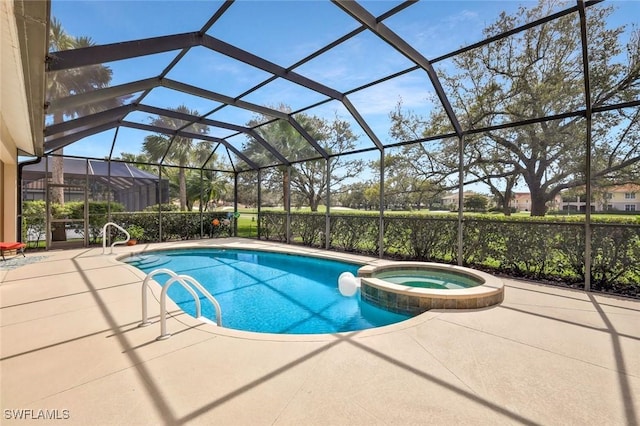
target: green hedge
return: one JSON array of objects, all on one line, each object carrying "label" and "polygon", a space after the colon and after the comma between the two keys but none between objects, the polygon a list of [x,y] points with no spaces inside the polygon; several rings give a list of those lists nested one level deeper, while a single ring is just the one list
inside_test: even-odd
[{"label": "green hedge", "polygon": [[368,254],[374,254],[378,252],[379,248],[379,217],[370,215],[361,216],[341,215],[332,215],[330,223],[330,240],[329,249],[336,249],[351,252],[356,252]]},{"label": "green hedge", "polygon": [[[201,239],[201,229],[203,237],[227,237],[233,235],[233,226],[235,218],[227,213],[221,212],[203,212],[202,220],[199,212],[172,212],[162,211],[162,227],[160,227],[160,215],[156,212],[116,213],[111,216],[111,220],[124,228],[134,225],[138,225],[144,229],[144,235],[138,242],[148,242]],[[160,237],[160,228],[163,232]],[[213,220],[217,220],[216,225]]]},{"label": "green hedge", "polygon": [[38,247],[40,242],[46,240],[46,224],[45,220],[46,214],[46,201],[38,200],[36,201],[32,201],[24,202],[22,208],[22,241],[27,243],[30,248]]},{"label": "green hedge", "polygon": [[[463,222],[463,265],[517,277],[556,282],[579,287],[584,286],[585,272],[584,258],[585,248],[585,226],[583,217],[503,217],[487,215],[466,215]],[[591,289],[640,297],[640,216],[605,216],[592,218],[591,253]],[[456,217],[439,215],[417,214],[407,215],[393,214],[384,216],[384,243],[383,256],[389,258],[450,263],[458,263],[458,223]],[[329,247],[336,250],[373,255],[379,254],[379,215],[331,214],[330,223],[331,237]],[[326,216],[321,213],[291,213],[291,241],[310,246],[323,246]],[[286,242],[286,214],[279,212],[260,212],[261,239]]]},{"label": "green hedge", "polygon": [[[111,221],[125,228],[134,225],[142,227],[144,232],[141,242],[148,242],[195,239],[201,238],[201,227],[203,237],[223,237],[233,235],[235,218],[233,214],[225,212],[203,212],[202,226],[200,212],[181,212],[171,211],[163,206],[162,211],[162,237],[159,236],[160,226],[158,208],[154,211],[142,212],[125,212],[122,204],[110,202]],[[46,240],[46,205],[44,201],[28,201],[23,203],[23,241],[28,241],[29,247],[38,247],[40,242]],[[89,202],[89,213],[88,228],[90,244],[102,244],[102,228],[109,220],[108,209],[110,204],[106,202]],[[52,205],[52,212],[55,218],[84,219],[84,202],[66,202],[64,206]],[[110,228],[108,239],[119,238],[119,231],[115,228]],[[83,228],[79,228],[75,231],[82,236],[84,232]]]},{"label": "green hedge", "polygon": [[[38,247],[40,241],[46,240],[46,225],[45,221],[46,213],[46,201],[38,200],[36,201],[25,201],[23,204],[23,241],[26,241],[30,247]],[[102,228],[107,220],[109,207],[112,212],[120,212],[124,211],[124,205],[113,202],[110,203],[93,201],[89,203],[88,222],[89,244],[95,244],[100,241]],[[51,207],[53,216],[57,218],[84,219],[84,202],[68,202],[63,205],[53,203]],[[84,227],[78,227],[75,232],[81,237],[84,233]]]},{"label": "green hedge", "polygon": [[[528,217],[504,217],[486,214],[482,215],[465,215],[463,223],[463,265],[524,278],[559,282],[579,287],[584,283],[585,224],[582,216],[532,218]],[[640,297],[640,216],[593,216],[592,220],[591,247],[591,283],[592,289]],[[406,214],[393,213],[383,217],[383,256],[389,258],[450,263],[458,263],[458,219],[452,215]],[[201,220],[200,212],[179,212],[162,209],[162,236],[158,210],[151,212],[124,213],[121,205],[111,202],[111,220],[125,228],[136,224],[145,230],[140,242],[147,242],[196,239],[203,237],[224,237],[233,235],[235,216],[225,212],[204,212]],[[341,213],[331,215],[329,249],[377,256],[380,249],[380,219],[379,214]],[[312,247],[326,247],[326,217],[324,213],[291,213],[290,241]],[[45,225],[45,203],[40,201],[23,203],[23,241],[28,233],[33,239],[44,239]],[[258,218],[261,239],[283,242],[287,241],[286,228],[287,214],[280,212],[261,212]],[[101,228],[107,221],[107,203],[91,202],[89,206],[89,230],[91,244],[101,243]],[[66,203],[64,208],[54,209],[56,214],[80,219],[84,214],[82,203]],[[110,238],[117,238],[118,230],[112,227]]]}]

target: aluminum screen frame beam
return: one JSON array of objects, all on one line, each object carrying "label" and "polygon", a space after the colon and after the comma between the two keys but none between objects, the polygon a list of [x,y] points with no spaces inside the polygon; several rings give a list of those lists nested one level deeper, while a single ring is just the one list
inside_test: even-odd
[{"label": "aluminum screen frame beam", "polygon": [[209,119],[179,112],[167,109],[159,108],[146,105],[139,105],[134,109],[141,111],[164,116],[175,118],[192,123],[199,123],[210,126],[228,129],[249,135],[258,141],[266,149],[280,161],[284,164],[288,165],[289,161],[284,157],[271,145],[258,134],[250,128],[246,127]]},{"label": "aluminum screen frame beam", "polygon": [[169,79],[162,79],[160,83],[161,86],[175,90],[222,103],[273,117],[287,119],[287,115],[285,113],[245,101],[237,100],[231,97],[225,95],[173,80]]},{"label": "aluminum screen frame beam", "polygon": [[128,104],[85,116],[48,126],[45,130],[44,134],[45,138],[61,133],[75,130],[79,128],[92,127],[104,124],[111,122],[115,119],[122,119],[128,114],[138,109],[135,104]]},{"label": "aluminum screen frame beam", "polygon": [[258,169],[259,166],[234,147],[226,140],[206,135],[202,135],[195,133],[165,128],[138,123],[123,121],[119,126],[132,128],[174,136],[179,136],[192,139],[204,140],[221,144],[231,151],[246,163],[253,169]]},{"label": "aluminum screen frame beam", "polygon": [[[269,73],[275,77],[279,77],[331,98],[342,102],[345,96],[340,92],[225,42],[205,34],[193,32],[120,43],[71,50],[52,53],[47,60],[47,71],[57,71],[77,67],[97,64],[180,49],[186,50],[196,46],[202,46]],[[288,114],[282,113],[278,114],[273,110],[183,83],[165,78],[154,78],[132,83],[113,87],[111,92],[98,91],[81,95],[72,96],[55,101],[49,106],[50,110],[62,109],[142,91],[147,91],[158,85],[202,97],[262,114],[286,120],[296,127],[300,133],[323,157],[327,158],[329,154],[306,132],[300,131],[301,127]],[[354,117],[364,129],[369,129],[367,133],[371,138],[372,132],[357,112]],[[373,135],[374,144],[380,141]],[[353,114],[353,107],[345,106]],[[284,158],[277,154],[278,159]]]},{"label": "aluminum screen frame beam", "polygon": [[289,116],[287,120],[292,127],[320,154],[323,158],[327,159],[329,156],[328,154],[315,140],[293,117]]},{"label": "aluminum screen frame beam", "polygon": [[[228,9],[234,1],[227,0],[200,31],[112,44],[52,53],[47,60],[47,71],[54,71],[130,58],[181,49],[180,53],[168,68],[169,69],[179,61],[190,48],[197,46],[202,46],[272,74],[267,83],[279,77],[336,100],[340,100],[379,150],[382,146],[381,142],[352,104],[345,97],[343,93],[291,71],[296,67],[306,62],[366,29],[364,25],[321,49],[318,54],[306,58],[289,68],[285,68],[206,34],[207,31]],[[152,88],[157,86],[148,81],[135,87],[135,90],[124,93],[116,91],[109,93],[79,95],[73,99],[59,100],[52,103],[50,110],[54,110],[109,98],[138,91],[145,92],[134,103],[139,103]],[[300,133],[323,157],[327,158],[328,154],[308,134]],[[379,19],[380,21],[411,5],[412,1],[406,1],[388,12]],[[239,100],[241,96],[233,100],[216,99],[226,105],[232,105],[242,108],[248,106]],[[164,87],[173,83],[163,84],[167,69],[157,78]],[[127,92],[132,86],[120,85],[120,90]],[[267,111],[250,110],[271,116]],[[186,92],[198,96],[190,90]],[[291,117],[285,119],[291,123]],[[175,90],[181,90],[174,86]]]},{"label": "aluminum screen frame beam", "polygon": [[148,79],[140,80],[130,83],[105,88],[86,93],[64,97],[53,101],[46,105],[48,115],[54,111],[68,109],[82,105],[111,99],[115,97],[127,96],[137,92],[148,90],[158,87],[163,87],[200,97],[236,107],[276,118],[280,118],[288,121],[289,115],[283,112],[247,102],[239,100],[214,92],[170,79],[153,77]]},{"label": "aluminum screen frame beam", "polygon": [[374,16],[356,2],[351,0],[330,0],[336,5],[371,31],[425,71],[430,79],[436,93],[457,135],[462,137],[463,131],[436,73],[428,59],[426,58],[399,36],[381,22],[378,22]]},{"label": "aluminum screen frame beam", "polygon": [[343,104],[348,111],[349,111],[356,121],[361,127],[377,148],[382,151],[384,146],[377,136],[369,126],[362,116],[360,114],[356,107],[351,103],[349,99],[345,96],[343,100]]},{"label": "aluminum screen frame beam", "polygon": [[585,267],[585,291],[591,291],[591,269],[592,241],[591,207],[592,189],[592,127],[592,119],[593,113],[591,93],[589,60],[588,49],[588,26],[584,0],[577,0],[580,24],[581,51],[582,55],[584,90],[586,111],[585,112],[586,123],[585,158],[585,245],[584,261]]},{"label": "aluminum screen frame beam", "polygon": [[310,79],[242,49],[198,31],[167,36],[163,36],[138,40],[79,48],[77,49],[53,52],[46,58],[46,68],[48,72],[59,71],[86,66],[101,64],[171,51],[186,49],[198,46],[202,46],[286,80],[297,84],[336,100],[341,100],[343,96],[341,92]]},{"label": "aluminum screen frame beam", "polygon": [[302,127],[290,114],[244,101],[232,98],[231,97],[172,80],[166,79],[162,79],[162,86],[197,96],[203,97],[229,105],[259,113],[268,116],[281,119],[288,122],[322,155],[326,157],[326,153],[318,144]]},{"label": "aluminum screen frame beam", "polygon": [[265,59],[220,40],[205,34],[202,39],[202,46],[206,47],[212,50],[276,76],[297,84],[311,90],[337,100],[341,100],[344,95],[338,91],[287,69]]},{"label": "aluminum screen frame beam", "polygon": [[258,169],[259,166],[234,147],[226,140],[205,135],[201,135],[181,130],[177,130],[144,124],[118,120],[115,120],[99,126],[92,127],[86,130],[68,135],[45,142],[45,151],[52,152],[62,148],[76,141],[95,134],[118,127],[124,127],[174,136],[181,136],[193,139],[205,140],[223,145],[235,154],[253,169]]},{"label": "aluminum screen frame beam", "polygon": [[101,132],[112,129],[118,126],[120,122],[119,120],[113,120],[113,121],[97,126],[92,127],[86,130],[67,135],[44,142],[44,148],[45,154],[51,153],[83,138],[88,137]]},{"label": "aluminum screen frame beam", "polygon": [[115,61],[183,49],[200,45],[202,37],[198,31],[136,40],[81,48],[50,53],[46,60],[46,72],[58,71],[91,65],[102,64]]},{"label": "aluminum screen frame beam", "polygon": [[[83,94],[69,96],[52,102],[48,107],[53,111],[105,100],[120,96],[126,96],[139,91],[152,89],[156,87],[163,87],[201,97],[272,117],[282,119],[290,123],[325,159],[329,156],[326,152],[297,122],[291,115],[280,111],[232,98],[228,96],[169,79],[150,78],[130,83],[106,88]],[[201,122],[205,124],[237,131],[247,133],[248,128],[199,117],[188,115],[165,109],[144,105],[129,104],[108,111],[118,110],[121,114],[120,119],[133,110],[139,110],[157,114],[170,116],[192,122]],[[59,129],[72,130],[73,128],[90,124],[92,119],[103,122],[99,112],[82,118],[61,123],[52,130],[48,128],[44,130],[49,134],[60,133]],[[262,138],[255,131],[252,136],[280,161],[285,165],[290,163],[289,159],[284,158],[274,147]],[[67,138],[62,142],[65,146],[80,139]],[[85,137],[96,133],[83,133]],[[102,112],[111,116],[112,113]],[[113,112],[115,117],[119,113]],[[105,131],[102,127],[100,131]]]},{"label": "aluminum screen frame beam", "polygon": [[130,95],[134,93],[151,89],[160,86],[162,79],[155,77],[124,84],[100,89],[76,95],[72,95],[54,100],[45,104],[45,114],[51,114],[56,111],[70,109],[83,105],[104,101],[119,97]]}]

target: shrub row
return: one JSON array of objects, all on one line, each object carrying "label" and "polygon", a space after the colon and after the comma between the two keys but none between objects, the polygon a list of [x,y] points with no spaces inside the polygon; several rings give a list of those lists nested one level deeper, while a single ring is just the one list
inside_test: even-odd
[{"label": "shrub row", "polygon": [[[109,219],[107,202],[90,202],[88,220],[89,244],[96,244],[101,243],[103,225],[109,221],[116,223],[126,229],[131,226],[136,225],[144,229],[144,235],[138,240],[145,242],[197,239],[201,238],[201,230],[203,237],[214,237],[231,236],[233,232],[234,216],[225,212],[204,212],[201,221],[200,212],[181,212],[171,211],[167,208],[162,208],[162,234],[160,238],[160,218],[157,208],[153,211],[143,212],[123,212],[124,206],[118,203],[110,202],[111,218]],[[36,247],[40,241],[45,240],[46,225],[45,221],[46,211],[45,201],[30,201],[23,204],[23,241],[27,241],[31,247]],[[59,218],[80,219],[84,218],[84,202],[66,202],[64,206],[52,205],[54,217]],[[110,239],[117,238],[119,231],[115,228],[110,228]],[[78,228],[75,232],[82,236],[85,228]]]},{"label": "shrub row", "polygon": [[[22,232],[22,241],[26,241],[30,247],[37,247],[40,241],[46,240],[46,224],[45,220],[46,214],[46,203],[42,200],[28,201],[23,203],[22,219],[23,223]],[[89,240],[90,244],[96,244],[99,240],[102,228],[106,222],[107,214],[110,208],[111,212],[120,212],[124,211],[124,205],[112,202],[89,202],[88,225]],[[52,204],[52,214],[54,218],[84,219],[84,202],[77,202],[68,202],[63,205],[56,204]],[[76,233],[83,237],[84,231],[84,227],[76,229]]]},{"label": "shrub row", "polygon": [[111,220],[124,228],[134,225],[138,225],[144,229],[143,237],[138,241],[147,242],[168,241],[198,239],[202,237],[221,237],[233,235],[233,216],[229,217],[227,213],[219,212],[204,212],[201,219],[200,212],[170,212],[162,211],[162,222],[160,222],[160,215],[156,212],[115,213],[111,215]]},{"label": "shrub row", "polygon": [[[580,287],[585,281],[585,226],[582,217],[513,218],[490,215],[465,216],[463,226],[462,264],[469,266],[519,277],[559,282]],[[640,216],[594,217],[592,222],[590,271],[592,289],[640,297]],[[383,216],[383,257],[398,259],[458,263],[458,223],[456,217],[440,215],[409,215],[394,214]],[[122,206],[111,203],[111,220],[125,228],[136,224],[145,230],[140,242],[148,242],[197,239],[204,237],[233,236],[234,216],[223,212],[204,212],[201,218],[200,212],[178,212],[162,209],[162,227],[158,211],[125,213]],[[380,216],[375,214],[331,214],[329,222],[330,238],[328,245],[330,249],[376,256],[380,251]],[[290,217],[290,241],[313,247],[325,247],[327,219],[323,213],[292,213]],[[29,234],[30,244],[45,237],[45,202],[24,202],[23,213],[23,242]],[[278,212],[261,212],[259,217],[260,239],[287,242],[286,226],[287,214]],[[89,239],[92,244],[100,243],[102,226],[108,221],[107,203],[91,202],[89,206]],[[84,216],[83,203],[66,203],[63,208],[54,208],[54,215],[78,219]],[[110,239],[117,238],[118,231],[111,227]]]},{"label": "shrub row", "polygon": [[[489,215],[465,216],[463,224],[463,265],[505,274],[516,277],[556,282],[579,287],[585,284],[585,224],[581,217],[512,218]],[[640,227],[638,217],[594,218],[591,235],[591,289],[640,297]],[[456,217],[437,215],[394,215],[384,216],[383,257],[398,259],[458,263],[458,223]],[[330,218],[330,249],[373,255],[379,254],[380,218],[374,215],[332,214]],[[318,213],[292,213],[290,241],[310,246],[325,246],[326,216]],[[286,242],[286,213],[263,212],[259,217],[262,239]]]}]

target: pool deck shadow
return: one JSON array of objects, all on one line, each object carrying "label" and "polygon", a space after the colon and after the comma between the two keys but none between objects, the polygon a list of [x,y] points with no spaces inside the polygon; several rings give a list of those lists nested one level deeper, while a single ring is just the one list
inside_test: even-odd
[{"label": "pool deck shadow", "polygon": [[503,304],[490,308],[454,311],[432,310],[402,323],[373,330],[330,335],[288,336],[239,332],[196,321],[169,302],[168,340],[155,341],[160,332],[157,284],[153,286],[148,309],[154,323],[140,328],[142,272],[115,259],[120,255],[156,248],[219,246],[287,251],[378,263],[382,260],[279,244],[231,238],[115,248],[113,255],[102,255],[102,248],[50,251],[42,260],[0,273],[0,402],[2,424],[183,425],[199,424],[246,425],[526,424],[637,425],[640,421],[640,301],[506,279]]}]

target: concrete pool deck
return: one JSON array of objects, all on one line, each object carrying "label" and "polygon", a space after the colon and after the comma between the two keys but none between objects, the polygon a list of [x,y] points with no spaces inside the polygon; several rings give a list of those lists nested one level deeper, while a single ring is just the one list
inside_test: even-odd
[{"label": "concrete pool deck", "polygon": [[[47,256],[35,262],[10,270],[0,269],[0,424],[153,425],[211,424],[248,425],[522,424],[637,425],[640,421],[640,302],[505,278],[505,299],[501,305],[482,309],[455,311],[433,310],[402,323],[378,329],[332,335],[290,336],[247,334],[199,322],[172,307],[167,329],[174,335],[166,341],[156,341],[161,326],[137,327],[141,319],[140,293],[143,273],[115,260],[118,255],[153,248],[222,245],[241,248],[272,248],[306,254],[320,250],[240,239],[223,239],[117,247],[112,255],[103,255],[100,248],[30,253],[26,256]],[[158,321],[158,303],[150,296],[149,314]],[[152,286],[156,298],[160,287]],[[18,416],[35,418],[20,421]]]}]

